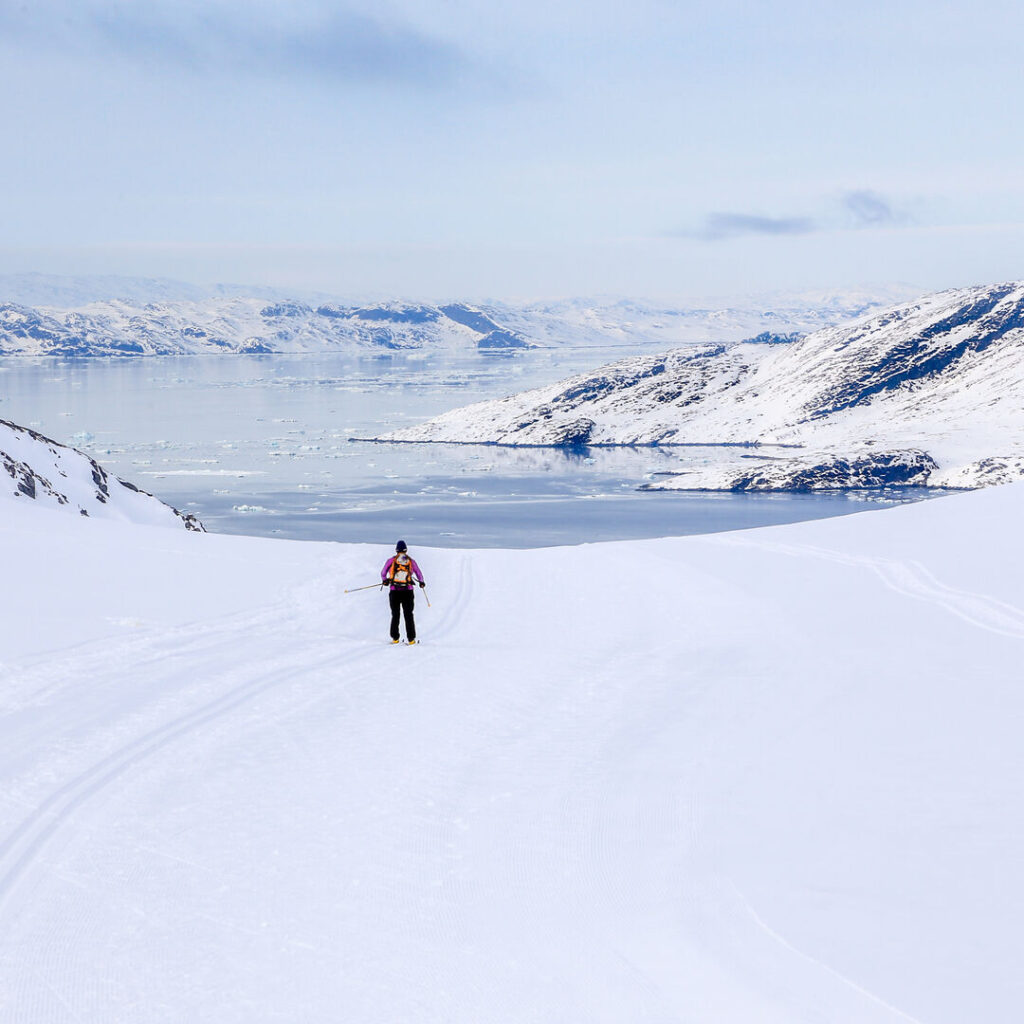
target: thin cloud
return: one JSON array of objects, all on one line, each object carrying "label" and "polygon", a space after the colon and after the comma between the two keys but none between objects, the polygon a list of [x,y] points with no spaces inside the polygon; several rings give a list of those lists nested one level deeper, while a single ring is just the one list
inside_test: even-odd
[{"label": "thin cloud", "polygon": [[875,192],[868,190],[854,190],[846,193],[842,198],[842,206],[856,227],[869,227],[890,226],[906,223],[909,219],[905,213],[896,209],[886,198]]},{"label": "thin cloud", "polygon": [[225,72],[267,77],[307,76],[342,84],[393,83],[421,87],[446,87],[475,71],[473,63],[458,47],[408,26],[383,22],[352,10],[324,9],[283,21],[270,19],[254,7],[174,4],[87,4],[57,11],[55,4],[28,5],[0,1],[0,35],[8,41],[27,40],[39,46],[96,57],[109,56],[148,65],[156,64],[199,73]]},{"label": "thin cloud", "polygon": [[694,232],[678,232],[682,235],[712,241],[751,235],[784,236],[807,234],[817,229],[817,224],[813,219],[805,217],[770,217],[744,213],[728,212],[716,212],[707,216],[702,226]]},{"label": "thin cloud", "polygon": [[826,210],[819,216],[798,216],[776,217],[737,212],[715,212],[707,215],[699,227],[669,232],[673,236],[710,242],[752,236],[787,237],[827,231],[900,226],[911,223],[912,219],[883,196],[871,190],[850,190],[831,203],[831,211]]}]

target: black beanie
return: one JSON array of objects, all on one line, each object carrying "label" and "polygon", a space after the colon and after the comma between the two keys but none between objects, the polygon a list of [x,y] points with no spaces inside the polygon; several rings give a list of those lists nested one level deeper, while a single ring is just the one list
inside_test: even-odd
[{"label": "black beanie", "polygon": [[399,540],[396,545],[396,553],[401,553],[407,551],[407,546],[404,540]]}]

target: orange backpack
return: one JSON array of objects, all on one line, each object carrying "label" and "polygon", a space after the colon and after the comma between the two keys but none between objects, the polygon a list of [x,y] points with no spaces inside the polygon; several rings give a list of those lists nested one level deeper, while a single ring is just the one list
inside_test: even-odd
[{"label": "orange backpack", "polygon": [[411,560],[407,553],[400,553],[392,560],[387,579],[389,583],[399,586],[410,586],[413,581],[413,577]]}]

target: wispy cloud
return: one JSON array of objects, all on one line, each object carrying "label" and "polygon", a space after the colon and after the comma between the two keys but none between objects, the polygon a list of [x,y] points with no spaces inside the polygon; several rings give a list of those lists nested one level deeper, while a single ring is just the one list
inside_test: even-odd
[{"label": "wispy cloud", "polygon": [[389,83],[433,87],[452,85],[475,70],[472,60],[457,46],[412,27],[380,20],[352,10],[336,7],[292,8],[292,15],[271,17],[260,5],[243,4],[223,5],[155,2],[146,4],[86,3],[73,6],[43,3],[29,5],[11,0],[0,0],[0,38],[9,41],[30,41],[33,45],[95,57],[111,57],[202,73],[225,72],[267,77],[308,76],[337,83]]},{"label": "wispy cloud", "polygon": [[742,212],[713,212],[695,227],[670,232],[673,236],[711,242],[750,236],[799,236],[817,232],[859,228],[873,228],[897,226],[911,223],[910,217],[879,193],[866,189],[844,192],[838,201],[834,200],[817,215],[772,216]]},{"label": "wispy cloud", "polygon": [[692,237],[708,241],[712,241],[743,236],[756,235],[781,236],[806,234],[817,229],[816,221],[807,217],[774,217],[734,212],[716,212],[707,216],[702,225],[693,231],[676,232],[681,236]]},{"label": "wispy cloud", "polygon": [[869,190],[856,190],[845,193],[842,199],[842,206],[856,227],[872,227],[898,225],[907,222],[910,218],[903,212],[896,209],[890,201],[876,192]]}]

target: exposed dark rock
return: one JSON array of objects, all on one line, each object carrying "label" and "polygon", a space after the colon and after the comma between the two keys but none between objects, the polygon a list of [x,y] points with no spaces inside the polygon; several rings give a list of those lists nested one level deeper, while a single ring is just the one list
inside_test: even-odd
[{"label": "exposed dark rock", "polygon": [[36,497],[36,477],[29,467],[22,463],[15,460],[3,453],[0,457],[2,457],[4,468],[15,482],[17,490],[20,494],[33,499]]},{"label": "exposed dark rock", "polygon": [[270,354],[274,352],[273,348],[263,340],[256,338],[249,338],[238,347],[238,352],[248,354]]},{"label": "exposed dark rock", "polygon": [[267,306],[260,310],[260,315],[265,318],[270,319],[282,317],[291,317],[304,316],[312,312],[311,308],[303,304],[287,302],[282,302]]},{"label": "exposed dark rock", "polygon": [[334,319],[350,319],[352,315],[352,311],[344,307],[339,307],[331,305],[322,305],[315,310],[317,314],[324,317]]},{"label": "exposed dark rock", "polygon": [[524,349],[530,347],[529,343],[520,336],[502,329],[497,329],[477,341],[478,350],[515,349]]},{"label": "exposed dark rock", "polygon": [[[895,390],[914,381],[941,375],[966,355],[983,351],[1009,331],[1024,327],[1024,301],[1017,301],[1001,310],[997,308],[1014,289],[1014,285],[1003,285],[991,289],[950,315],[885,349],[878,359],[847,372],[843,381],[824,397],[816,409],[809,410],[810,419],[817,419],[860,404],[883,392]],[[873,329],[902,321],[905,311],[895,311],[886,319],[872,321],[869,326]],[[864,339],[867,327],[864,331],[852,333],[836,351],[843,352]],[[970,333],[963,337],[951,337],[959,328],[970,328]]]},{"label": "exposed dark rock", "polygon": [[756,344],[789,344],[799,340],[804,336],[801,332],[783,333],[776,333],[765,331],[745,340],[745,343]]},{"label": "exposed dark rock", "polygon": [[840,456],[828,457],[813,465],[797,462],[775,461],[734,477],[731,481],[728,489],[734,491],[790,491],[803,492],[819,490],[917,486],[926,486],[930,475],[938,466],[928,453],[915,449],[901,451],[872,453],[857,457],[845,458]]},{"label": "exposed dark rock", "polygon": [[614,374],[598,375],[583,380],[555,396],[551,401],[551,405],[571,409],[576,405],[591,401],[605,394],[618,393],[635,386],[641,382],[665,373],[666,365],[664,361],[657,361],[652,364],[636,372],[622,372]]},{"label": "exposed dark rock", "polygon": [[413,307],[403,307],[396,309],[381,307],[358,308],[350,311],[352,317],[365,321],[379,321],[396,323],[423,324],[435,322],[440,318],[440,314],[437,310],[427,306],[417,306]]},{"label": "exposed dark rock", "polygon": [[479,333],[484,334],[502,330],[499,325],[483,313],[462,304],[451,304],[440,307],[441,312],[451,320]]},{"label": "exposed dark rock", "polygon": [[396,341],[393,332],[386,328],[375,328],[369,333],[374,344],[383,348],[396,350],[401,347]]},{"label": "exposed dark rock", "polygon": [[553,428],[551,432],[551,444],[557,447],[575,448],[586,447],[591,440],[595,424],[593,420],[586,418],[580,418],[569,423]]},{"label": "exposed dark rock", "polygon": [[107,473],[95,461],[90,458],[89,461],[92,467],[92,479],[97,488],[96,493],[97,500],[102,503],[106,503],[109,497],[109,488],[107,482]]},{"label": "exposed dark rock", "polygon": [[[71,459],[70,465],[78,460],[85,460],[95,489],[93,496],[99,504],[109,504],[113,496],[111,492],[111,479],[105,469],[83,452],[57,442],[35,431],[1,419],[0,425],[17,434],[23,435],[46,447],[48,454],[41,457],[49,463],[50,456],[54,461],[54,468],[62,479],[68,479],[68,474],[61,466],[61,459]],[[26,461],[17,459],[6,452],[0,450],[0,464],[14,482],[16,495],[37,500],[44,496],[56,501],[58,505],[74,504],[68,495],[57,489],[52,482]],[[205,533],[203,525],[195,515],[165,506],[180,518],[186,529]],[[160,502],[154,496],[130,483],[113,478],[127,489]],[[88,515],[88,510],[80,507],[81,515]]]}]

